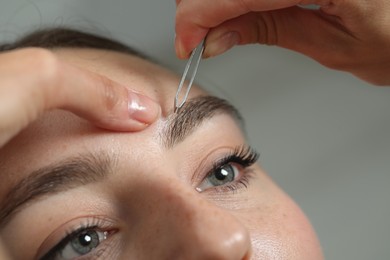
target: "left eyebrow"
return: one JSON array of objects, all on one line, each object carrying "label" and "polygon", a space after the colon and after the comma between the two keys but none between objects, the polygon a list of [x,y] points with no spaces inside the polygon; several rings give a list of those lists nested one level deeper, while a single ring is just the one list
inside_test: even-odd
[{"label": "left eyebrow", "polygon": [[14,186],[10,188],[0,208],[0,228],[7,224],[13,215],[24,206],[37,200],[46,195],[54,194],[78,187],[84,185],[96,182],[101,181],[109,174],[113,172],[112,169],[114,162],[112,158],[103,153],[98,154],[87,154],[68,159],[62,162],[47,166],[37,170],[30,174]]},{"label": "left eyebrow", "polygon": [[174,113],[169,116],[167,126],[163,133],[163,142],[168,149],[173,147],[181,142],[197,129],[202,123],[218,114],[228,114],[237,122],[242,129],[244,129],[244,119],[236,108],[226,100],[212,96],[201,96],[189,100],[183,107],[179,109],[178,113]]}]

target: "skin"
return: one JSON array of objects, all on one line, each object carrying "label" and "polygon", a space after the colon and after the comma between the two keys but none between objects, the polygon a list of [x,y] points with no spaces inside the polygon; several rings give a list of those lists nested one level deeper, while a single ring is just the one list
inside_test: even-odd
[{"label": "skin", "polygon": [[[221,54],[235,45],[255,43],[275,45],[302,53],[331,68],[349,72],[366,81],[378,85],[390,85],[389,67],[390,63],[390,51],[388,47],[390,43],[389,22],[390,2],[386,0],[281,0],[274,1],[254,0],[242,0],[238,1],[224,0],[207,1],[176,0],[177,7],[176,18],[176,49],[178,57],[185,59],[200,41],[207,35],[205,57],[209,57]],[[310,10],[302,8],[302,5],[314,4],[319,6],[319,10]]]},{"label": "skin", "polygon": [[[245,145],[245,138],[238,124],[229,114],[219,114],[204,122],[190,135],[172,148],[163,147],[161,140],[161,134],[173,109],[172,101],[179,81],[176,75],[154,64],[136,57],[108,51],[92,50],[63,49],[55,51],[55,56],[62,62],[108,78],[122,85],[131,85],[135,91],[156,101],[162,109],[156,121],[142,131],[131,133],[122,133],[103,130],[69,112],[58,110],[45,113],[0,149],[0,170],[2,174],[0,185],[0,203],[4,202],[5,195],[11,185],[27,177],[31,171],[79,154],[101,152],[115,159],[114,173],[102,180],[42,198],[22,208],[0,231],[1,236],[13,259],[33,259],[41,256],[57,244],[69,229],[76,228],[82,223],[95,218],[109,234],[102,244],[106,249],[101,259],[323,259],[317,238],[308,220],[297,206],[265,173],[258,164],[248,167],[252,172],[248,187],[241,186],[234,192],[225,189],[211,188],[200,193],[195,189],[202,181],[207,173],[206,169],[216,161],[239,146]],[[190,98],[208,94],[196,87],[190,92]],[[241,175],[245,169],[239,168]]]}]

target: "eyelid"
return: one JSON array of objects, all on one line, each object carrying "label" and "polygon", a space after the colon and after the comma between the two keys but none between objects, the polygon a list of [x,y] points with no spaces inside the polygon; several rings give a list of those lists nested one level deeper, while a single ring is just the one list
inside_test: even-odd
[{"label": "eyelid", "polygon": [[79,217],[71,220],[65,223],[51,233],[44,241],[37,251],[36,257],[33,259],[40,259],[48,254],[52,250],[57,246],[58,246],[60,242],[75,231],[83,227],[93,226],[97,226],[97,229],[104,230],[119,230],[113,219],[103,216],[82,216],[84,217]]},{"label": "eyelid", "polygon": [[194,189],[200,184],[211,170],[212,170],[216,162],[220,160],[233,151],[234,151],[235,147],[229,146],[222,146],[224,147],[219,147],[211,151],[207,154],[203,158],[198,165],[199,165],[196,169],[191,179],[191,182]]}]

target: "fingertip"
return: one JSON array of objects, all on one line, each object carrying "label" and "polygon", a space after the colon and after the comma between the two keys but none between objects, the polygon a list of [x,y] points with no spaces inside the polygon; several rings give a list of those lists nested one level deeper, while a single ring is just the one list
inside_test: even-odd
[{"label": "fingertip", "polygon": [[146,96],[129,91],[128,96],[128,107],[127,105],[129,118],[131,120],[135,120],[143,124],[147,125],[151,124],[157,120],[161,113],[161,106],[156,102],[150,98]]},{"label": "fingertip", "polygon": [[101,128],[115,131],[130,132],[134,132],[141,131],[145,129],[152,124],[157,121],[161,114],[161,106],[156,102],[150,98],[146,96],[139,94],[129,90],[126,104],[117,108],[121,111],[115,109],[109,112],[106,116],[102,116],[96,120],[91,120],[94,124]]},{"label": "fingertip", "polygon": [[178,58],[183,59],[188,59],[191,53],[207,35],[209,29],[198,27],[200,26],[194,25],[184,27],[184,24],[180,25],[181,26],[176,26],[175,45],[176,54]]}]

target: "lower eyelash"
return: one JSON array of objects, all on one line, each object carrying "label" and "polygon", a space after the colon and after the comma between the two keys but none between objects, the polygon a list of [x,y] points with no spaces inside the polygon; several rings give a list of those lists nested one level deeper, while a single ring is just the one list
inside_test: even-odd
[{"label": "lower eyelash", "polygon": [[[53,259],[57,254],[59,252],[64,248],[66,244],[72,240],[76,234],[77,234],[83,230],[88,230],[95,229],[102,230],[109,229],[113,229],[110,222],[98,217],[91,217],[93,218],[88,218],[83,220],[78,226],[77,228],[73,227],[67,231],[66,230],[66,235],[53,247],[42,257],[40,257],[40,260]],[[116,232],[113,231],[107,231],[109,232],[109,236]]]},{"label": "lower eyelash", "polygon": [[244,172],[242,177],[238,180],[234,182],[227,184],[228,185],[218,186],[214,187],[213,189],[218,192],[228,192],[235,193],[241,189],[245,188],[245,189],[249,187],[251,179],[254,177],[255,173],[254,171],[248,169],[244,169],[245,172]]}]

